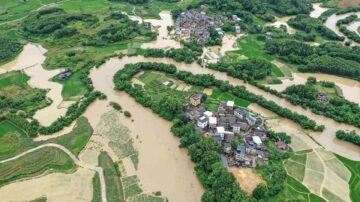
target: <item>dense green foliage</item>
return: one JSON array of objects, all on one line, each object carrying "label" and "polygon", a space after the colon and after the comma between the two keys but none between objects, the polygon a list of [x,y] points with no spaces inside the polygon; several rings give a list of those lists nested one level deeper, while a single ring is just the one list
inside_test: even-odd
[{"label": "dense green foliage", "polygon": [[307,15],[299,15],[294,18],[290,19],[288,22],[289,25],[293,27],[304,31],[307,33],[316,32],[318,33],[325,38],[330,40],[334,40],[343,41],[344,37],[339,36],[334,32],[328,28],[324,25],[323,24],[322,20],[316,18],[312,18]]},{"label": "dense green foliage", "polygon": [[[326,95],[329,102],[318,101],[317,96],[321,93],[325,93],[319,91],[314,84],[308,82],[307,84],[303,85],[293,85],[286,88],[284,92],[287,96],[287,98],[292,104],[297,105],[301,105],[305,107],[309,107],[314,113],[324,115],[337,121],[360,127],[360,108],[358,104],[350,102],[343,98],[339,96]],[[331,85],[331,83],[324,83],[325,87]]]},{"label": "dense green foliage", "polygon": [[239,60],[233,61],[227,60],[226,58],[214,64],[210,64],[206,67],[219,71],[226,72],[230,75],[236,78],[240,78],[244,80],[256,80],[263,79],[271,74],[271,72],[272,64],[269,62],[265,60],[259,59],[253,59]]},{"label": "dense green foliage", "polygon": [[15,39],[0,37],[0,64],[10,61],[10,60],[15,58],[20,52],[22,49],[22,44],[16,40]]},{"label": "dense green foliage", "polygon": [[315,57],[309,61],[309,63],[305,66],[299,68],[299,71],[306,72],[321,72],[331,74],[348,77],[358,80],[360,79],[360,63],[355,62],[350,60],[346,60],[341,58],[337,58],[325,55],[319,57]]},{"label": "dense green foliage", "polygon": [[346,18],[338,20],[336,24],[337,26],[344,25],[348,24],[354,21],[358,18],[357,15],[353,14],[354,15],[347,16]]},{"label": "dense green foliage", "polygon": [[336,75],[347,77],[358,80],[360,79],[360,56],[359,58],[360,48],[358,47],[346,47],[339,44],[333,43],[327,43],[323,44],[318,47],[312,47],[300,41],[293,39],[283,39],[279,39],[267,40],[266,45],[266,51],[271,54],[276,54],[280,58],[286,61],[296,64],[303,64],[298,69],[303,72],[321,72]]},{"label": "dense green foliage", "polygon": [[360,35],[359,37],[358,33],[355,32],[348,29],[344,26],[340,26],[339,31],[343,33],[345,35],[350,39],[358,43],[360,43]]},{"label": "dense green foliage", "polygon": [[150,0],[108,0],[110,1],[114,1],[115,2],[117,1],[122,2],[120,1],[127,2],[133,4],[143,4],[148,2]]},{"label": "dense green foliage", "polygon": [[344,140],[355,144],[360,146],[360,135],[355,132],[356,131],[346,132],[342,130],[340,130],[336,132],[336,137],[342,140]]},{"label": "dense green foliage", "polygon": [[166,57],[173,58],[175,61],[180,62],[191,63],[195,61],[201,54],[201,53],[193,51],[187,48],[183,48],[177,49],[172,48],[168,50],[156,49],[146,49],[144,53],[144,56],[147,57],[155,57],[157,58],[162,57]]}]

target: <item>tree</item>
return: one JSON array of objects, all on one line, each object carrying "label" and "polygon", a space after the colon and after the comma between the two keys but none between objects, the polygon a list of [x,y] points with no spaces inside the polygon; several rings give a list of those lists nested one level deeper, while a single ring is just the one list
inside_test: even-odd
[{"label": "tree", "polygon": [[266,186],[264,185],[266,184],[261,183],[257,185],[257,186],[253,191],[253,197],[259,200],[265,198],[267,194],[268,190]]}]

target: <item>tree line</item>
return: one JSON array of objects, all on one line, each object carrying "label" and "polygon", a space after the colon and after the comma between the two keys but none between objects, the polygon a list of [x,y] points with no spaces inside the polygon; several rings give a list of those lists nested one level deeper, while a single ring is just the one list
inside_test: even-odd
[{"label": "tree line", "polygon": [[336,137],[339,139],[350,142],[359,146],[360,146],[360,135],[358,134],[354,131],[346,132],[342,130],[340,130],[336,132]]},{"label": "tree line", "polygon": [[321,92],[317,89],[315,85],[321,85],[325,87],[333,86],[333,83],[325,82],[317,84],[316,79],[315,82],[308,82],[304,85],[293,85],[286,88],[283,92],[286,96],[287,100],[289,100],[292,104],[296,105],[300,105],[305,107],[309,107],[314,113],[323,115],[330,118],[334,119],[336,121],[349,124],[360,128],[360,108],[358,104],[349,101],[339,96],[334,96],[326,95],[328,101],[321,101],[317,98]]}]

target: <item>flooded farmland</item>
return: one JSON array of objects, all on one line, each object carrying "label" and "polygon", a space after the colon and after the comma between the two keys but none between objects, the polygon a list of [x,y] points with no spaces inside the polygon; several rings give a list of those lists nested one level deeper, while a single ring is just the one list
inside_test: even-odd
[{"label": "flooded farmland", "polygon": [[48,51],[42,47],[42,46],[30,43],[25,45],[23,50],[20,54],[15,60],[4,65],[0,67],[0,73],[4,73],[8,71],[23,70],[30,78],[28,83],[31,87],[35,88],[48,89],[47,96],[52,102],[51,105],[39,110],[35,113],[34,118],[38,120],[43,126],[48,126],[58,118],[66,114],[67,107],[60,107],[63,102],[61,93],[62,91],[62,85],[58,83],[50,81],[50,79],[60,73],[63,69],[58,69],[49,71],[44,69],[42,65],[46,58],[44,54]]},{"label": "flooded farmland", "polygon": [[308,77],[315,77],[317,80],[322,81],[327,81],[334,82],[339,88],[344,98],[348,100],[356,103],[360,105],[360,82],[350,79],[326,74],[316,73],[292,73],[293,78],[289,79],[286,79],[282,80],[282,84],[266,85],[269,87],[273,89],[278,91],[282,91],[286,89],[288,87],[292,85],[305,84],[307,80]]}]

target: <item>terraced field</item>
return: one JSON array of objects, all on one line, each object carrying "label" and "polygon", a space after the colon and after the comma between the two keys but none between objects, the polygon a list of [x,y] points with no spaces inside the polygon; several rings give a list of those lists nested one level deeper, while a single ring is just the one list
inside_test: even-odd
[{"label": "terraced field", "polygon": [[63,172],[68,173],[76,171],[76,166],[70,157],[61,150],[56,148],[44,148],[26,155],[15,160],[0,164],[0,187],[17,180],[29,178],[41,175],[47,172]]}]

